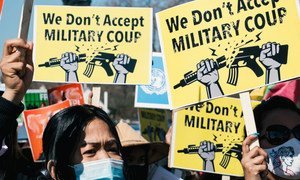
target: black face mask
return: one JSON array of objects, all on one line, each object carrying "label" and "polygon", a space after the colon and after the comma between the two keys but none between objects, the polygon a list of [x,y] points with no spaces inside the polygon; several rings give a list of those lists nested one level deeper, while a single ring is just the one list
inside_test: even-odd
[{"label": "black face mask", "polygon": [[126,174],[127,180],[147,180],[148,172],[148,165],[128,165],[126,169]]}]

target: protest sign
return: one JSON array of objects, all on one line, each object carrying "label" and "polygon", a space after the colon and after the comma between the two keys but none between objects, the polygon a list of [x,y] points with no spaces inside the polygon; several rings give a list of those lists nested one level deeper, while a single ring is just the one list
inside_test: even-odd
[{"label": "protest sign", "polygon": [[147,109],[141,108],[139,109],[138,110],[138,116],[140,123],[140,128],[142,136],[146,139],[151,142],[164,142],[165,140],[165,135],[168,130],[168,121],[167,117],[166,110],[154,109]]},{"label": "protest sign", "polygon": [[0,19],[1,21],[2,11],[4,4],[4,0],[0,0]]},{"label": "protest sign", "polygon": [[35,44],[34,49],[35,75],[33,80],[38,81],[65,82],[81,82],[99,84],[149,84],[150,80],[151,67],[152,39],[152,8],[134,8],[112,7],[97,7],[35,6],[34,37]]},{"label": "protest sign", "polygon": [[49,105],[48,101],[48,97],[47,90],[34,89],[30,89],[28,90],[27,90],[23,100],[25,107],[26,110],[35,109]]},{"label": "protest sign", "polygon": [[84,104],[84,98],[82,86],[81,84],[65,84],[67,85],[63,85],[55,87],[51,89],[48,89],[49,103],[50,105],[63,101],[67,99],[70,100],[72,106],[73,105],[80,105]]},{"label": "protest sign", "polygon": [[[242,143],[245,137],[245,133],[244,129],[245,125],[243,118],[242,107],[239,99],[231,98],[220,98],[214,100],[201,103],[195,105],[183,110],[175,112],[174,116],[171,147],[170,167],[215,173],[228,175],[243,176],[243,171],[240,162],[242,155]],[[252,103],[253,107],[259,103],[257,101]]]},{"label": "protest sign", "polygon": [[136,86],[135,97],[135,107],[150,108],[165,109],[169,109],[168,95],[167,90],[167,82],[165,77],[166,77],[161,53],[153,53],[152,60],[151,81],[150,85],[138,85]]},{"label": "protest sign", "polygon": [[69,100],[61,102],[60,102],[56,104],[49,106],[37,109],[27,110],[24,111],[24,115],[25,125],[32,153],[33,159],[35,162],[38,161],[43,161],[44,157],[42,153],[42,140],[43,132],[50,118],[55,114],[61,110],[70,106],[71,105]]},{"label": "protest sign", "polygon": [[220,0],[211,1],[197,0],[159,12],[156,17],[160,34],[160,39],[166,67],[171,98],[170,102],[173,109],[214,98],[232,94],[252,89],[273,83],[294,78],[299,76],[298,65],[298,52],[300,48],[300,35],[299,37],[300,23],[295,0],[286,1],[280,0],[267,0],[269,1],[247,0],[228,1]]}]

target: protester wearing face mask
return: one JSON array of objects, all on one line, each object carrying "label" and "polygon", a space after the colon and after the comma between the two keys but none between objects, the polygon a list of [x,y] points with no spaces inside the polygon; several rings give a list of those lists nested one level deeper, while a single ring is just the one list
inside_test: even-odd
[{"label": "protester wearing face mask", "polygon": [[120,180],[125,179],[123,172],[124,164],[122,159],[121,152],[121,145],[114,123],[102,109],[88,105],[84,105],[82,106],[74,106],[63,110],[54,115],[49,121],[45,129],[43,136],[43,150],[46,158],[47,168],[53,180],[54,179],[109,179]]},{"label": "protester wearing face mask", "polygon": [[242,164],[244,171],[246,180],[251,179],[251,180],[262,179],[300,179],[300,111],[293,102],[286,98],[278,96],[275,96],[263,102],[254,109],[254,113],[257,129],[259,133],[259,142],[261,147],[256,147],[250,150],[249,146],[258,136],[251,135],[246,138],[243,143],[243,153]]}]

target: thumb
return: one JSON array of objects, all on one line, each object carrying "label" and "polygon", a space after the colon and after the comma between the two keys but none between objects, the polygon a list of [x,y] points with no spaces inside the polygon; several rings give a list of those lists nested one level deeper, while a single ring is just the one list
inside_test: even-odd
[{"label": "thumb", "polygon": [[260,52],[265,55],[271,51],[271,48],[265,48],[267,49],[264,49]]}]

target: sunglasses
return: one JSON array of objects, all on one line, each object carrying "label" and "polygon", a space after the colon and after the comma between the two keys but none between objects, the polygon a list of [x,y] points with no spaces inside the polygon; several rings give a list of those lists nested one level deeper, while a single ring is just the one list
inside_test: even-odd
[{"label": "sunglasses", "polygon": [[268,142],[273,145],[278,145],[282,144],[286,142],[290,139],[291,133],[293,134],[295,138],[297,138],[300,142],[300,125],[298,125],[292,129],[287,128],[286,126],[280,125],[271,125],[266,129],[266,133],[259,138],[262,139],[266,138]]}]

